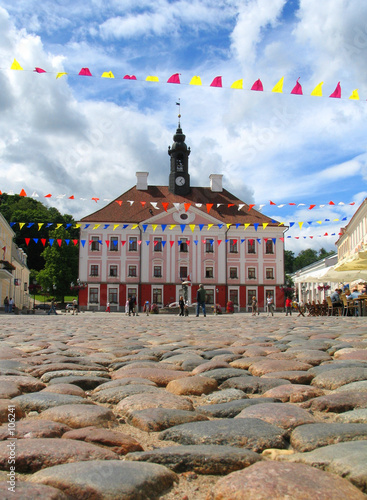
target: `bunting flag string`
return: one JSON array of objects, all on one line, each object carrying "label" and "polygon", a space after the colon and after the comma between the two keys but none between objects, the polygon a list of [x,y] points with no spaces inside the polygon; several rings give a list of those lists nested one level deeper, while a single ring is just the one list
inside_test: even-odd
[{"label": "bunting flag string", "polygon": [[[58,229],[61,227],[79,229],[85,230],[89,229],[93,231],[100,229],[106,230],[110,228],[114,231],[119,228],[122,229],[136,229],[140,227],[138,223],[126,224],[104,224],[101,229],[102,224],[84,224],[76,223],[74,226],[70,223],[65,224],[59,223],[46,223],[46,228]],[[307,223],[309,227],[313,224],[317,224],[341,222],[347,221],[348,217],[331,219],[327,218],[322,220],[280,222],[275,220],[271,220],[272,223],[277,223],[278,227],[282,226],[291,228],[297,224],[301,230]],[[242,224],[238,223],[234,224],[230,223],[222,223],[216,224],[210,223],[206,225],[208,232],[212,227],[222,229],[224,224],[228,230],[231,226],[237,229],[242,226],[245,231],[247,229],[252,225],[249,223]],[[205,226],[204,224],[180,224],[179,226],[182,234],[188,227],[193,233],[197,227],[201,232]],[[166,229],[168,224],[142,224],[141,227],[145,233],[149,226],[153,229],[153,233],[160,226],[163,233]],[[28,229],[34,226],[36,223],[32,222],[28,223],[24,222],[10,222],[9,224],[13,229],[18,224],[20,231],[24,228]],[[268,226],[270,224],[265,222],[261,224],[263,230],[265,230]],[[253,226],[256,232],[260,225],[259,223],[254,223]],[[43,227],[44,223],[38,223],[38,231]],[[177,225],[173,224],[169,226],[169,230],[173,230]]]},{"label": "bunting flag string", "polygon": [[[310,203],[298,203],[290,202],[278,204],[269,199],[269,203],[255,204],[249,204],[247,210],[249,212],[254,208],[259,211],[266,206],[270,206],[279,208],[283,208],[289,206],[296,208],[306,209],[311,210],[317,208],[324,208],[327,206],[354,206],[356,202],[338,202],[330,201],[326,203],[317,205]],[[162,205],[162,208],[167,212],[169,208],[173,207],[180,211],[182,204],[186,212],[192,207],[201,208],[204,204],[208,214],[214,205],[211,203],[199,203],[185,202],[181,203],[177,202],[170,203],[165,201],[150,202],[150,204],[154,209],[159,210],[158,204]],[[238,204],[232,203],[217,203],[216,206],[218,208],[223,205],[236,210],[241,211],[246,205],[242,203]],[[131,207],[135,202],[134,200],[128,200],[124,202],[123,200],[116,200],[114,201],[121,207],[128,202]],[[53,196],[50,192],[42,197],[49,198],[64,199],[66,194]],[[92,200],[98,203],[102,198],[94,196],[89,198],[79,198],[79,200],[84,201]],[[27,197],[28,196],[23,187],[18,195],[22,197]],[[2,194],[15,195],[14,191],[4,192],[0,191],[0,195]],[[40,197],[35,191],[28,197],[38,198]],[[72,195],[65,199],[71,200],[76,200],[75,196]],[[140,203],[144,208],[147,204],[147,201],[140,201]],[[108,198],[103,198],[103,201],[110,202],[114,200]]]},{"label": "bunting flag string", "polygon": [[[196,75],[191,77],[187,83],[180,80],[181,73],[173,73],[166,81],[167,84],[173,84],[199,86],[218,88],[222,88],[262,92],[283,93],[284,85],[284,76],[274,85],[272,89],[265,90],[260,77],[253,83],[245,87],[242,79],[236,80],[228,86],[223,85],[223,76],[218,76],[214,77],[210,84],[203,84],[200,76]],[[92,78],[107,78],[113,80],[137,81],[155,83],[162,83],[158,75],[149,75],[144,78],[138,78],[134,75],[130,75],[126,74],[116,78],[112,71],[103,71],[102,74],[97,76],[91,72],[88,67],[84,67],[77,73],[73,73],[62,71],[57,72],[46,70],[37,66],[33,69],[24,69],[15,58],[10,66],[10,70],[33,72],[33,73],[43,75],[56,75],[56,79],[69,76],[80,76]],[[302,86],[299,81],[299,77],[289,93],[291,95],[305,95]],[[323,97],[322,87],[325,82],[320,82],[315,87],[308,95],[312,96]],[[335,89],[328,97],[342,99],[342,92],[340,82],[338,82]],[[360,100],[358,89],[353,89],[348,98],[343,99],[356,100]]]},{"label": "bunting flag string", "polygon": [[[24,240],[27,246],[34,244],[46,247],[47,243],[52,247],[55,243],[60,247],[62,247],[64,243],[68,246],[73,245],[78,247],[79,240],[75,239],[47,238],[37,238],[25,237]],[[303,236],[298,235],[294,236],[289,235],[277,238],[258,238],[247,238],[247,240],[251,245],[255,240],[260,244],[271,240],[275,246],[278,240],[284,242],[285,239],[311,239],[321,237],[334,237],[344,234],[342,233],[329,233],[325,232],[324,234]],[[203,245],[209,244],[212,248],[215,244],[219,247],[223,243],[227,243],[235,245],[242,244],[246,241],[246,238],[236,239],[227,239],[223,240],[219,239],[206,239],[208,238],[200,240]],[[104,241],[100,240],[96,241],[92,240],[81,239],[80,243],[83,247],[92,245],[92,243],[97,243],[102,246],[105,245],[109,251],[119,251],[118,242],[114,241],[112,247],[109,240]],[[182,240],[178,239],[177,241],[169,240],[170,248],[172,249],[174,245],[181,246],[184,242],[189,248],[191,241],[186,239]],[[120,240],[121,247],[124,247],[128,243],[142,245],[143,240]],[[164,240],[160,242],[163,249],[164,249],[168,241]],[[154,250],[157,247],[159,242],[155,241],[153,243]],[[151,242],[150,240],[145,240],[146,246],[149,246]],[[201,242],[197,240],[193,240],[196,246]]]}]

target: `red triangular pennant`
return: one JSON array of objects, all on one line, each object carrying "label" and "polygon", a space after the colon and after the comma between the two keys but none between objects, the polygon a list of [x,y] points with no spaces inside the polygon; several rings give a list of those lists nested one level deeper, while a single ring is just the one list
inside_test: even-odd
[{"label": "red triangular pennant", "polygon": [[256,205],[254,204],[250,204],[249,207],[248,211],[249,211]]},{"label": "red triangular pennant", "polygon": [[26,190],[22,189],[19,195],[19,196],[26,197],[27,196],[25,191]]},{"label": "red triangular pennant", "polygon": [[75,247],[78,243],[78,240],[77,239],[73,239],[72,241]]},{"label": "red triangular pennant", "polygon": [[184,207],[186,212],[188,211],[191,205],[191,203],[184,203]]},{"label": "red triangular pennant", "polygon": [[109,240],[105,240],[105,242],[107,246],[108,249],[109,247],[110,241]]},{"label": "red triangular pennant", "polygon": [[162,202],[162,205],[165,211],[167,212],[167,207],[168,209],[169,203],[167,202]]},{"label": "red triangular pennant", "polygon": [[231,202],[229,205],[228,203],[228,208],[234,206],[233,202],[232,204]]},{"label": "red triangular pennant", "polygon": [[74,200],[74,198],[75,200],[74,195],[71,195],[68,199]]},{"label": "red triangular pennant", "polygon": [[275,203],[270,200],[270,205],[276,205],[276,203]]},{"label": "red triangular pennant", "polygon": [[121,206],[123,202],[122,200],[115,200],[117,204],[118,203],[120,207],[121,207]]},{"label": "red triangular pennant", "polygon": [[255,81],[251,88],[251,90],[256,91],[263,91],[263,85],[260,79],[256,80],[258,81]]},{"label": "red triangular pennant", "polygon": [[25,242],[28,247],[30,240],[30,238],[25,238]]},{"label": "red triangular pennant", "polygon": [[41,242],[44,247],[46,243],[46,239],[41,239]]},{"label": "red triangular pennant", "polygon": [[208,214],[213,206],[213,204],[211,204],[207,203],[206,206]]},{"label": "red triangular pennant", "polygon": [[144,208],[146,204],[146,201],[140,201],[141,204]]},{"label": "red triangular pennant", "polygon": [[62,241],[62,239],[57,239],[57,244],[58,242],[59,247],[61,247]]},{"label": "red triangular pennant", "polygon": [[126,244],[126,240],[121,240],[122,247],[123,246]]},{"label": "red triangular pennant", "polygon": [[173,244],[174,246],[174,241],[171,241],[169,242],[172,249]]}]

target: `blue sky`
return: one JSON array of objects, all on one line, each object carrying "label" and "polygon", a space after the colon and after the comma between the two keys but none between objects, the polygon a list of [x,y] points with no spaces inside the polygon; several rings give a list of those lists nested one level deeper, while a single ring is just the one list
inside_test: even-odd
[{"label": "blue sky", "polygon": [[[248,203],[263,205],[262,212],[285,222],[297,222],[289,231],[286,247],[296,252],[306,247],[334,249],[335,237],[316,237],[337,232],[367,195],[367,120],[367,3],[353,0],[157,0],[67,1],[0,0],[0,191],[19,193],[23,187],[28,194],[54,194],[50,203],[79,219],[135,185],[135,171],[149,171],[149,184],[167,184],[169,171],[168,149],[177,125],[177,99],[181,100],[182,126],[191,150],[190,171],[192,185],[209,185],[210,173],[224,173],[224,187]],[[289,95],[298,77],[305,95]],[[340,80],[343,99],[328,98]],[[323,80],[323,97],[310,96],[312,89]],[[167,84],[167,80],[173,73],[180,73],[181,85]],[[284,76],[283,94],[271,93],[272,88]],[[259,77],[263,82],[264,92],[249,91]],[[209,87],[215,76],[222,76],[223,88]],[[24,72],[9,70],[14,58],[22,65]],[[94,78],[77,76],[82,67],[88,67]],[[243,78],[243,90],[230,89],[231,83]],[[202,86],[188,85],[194,75],[201,76]],[[113,71],[115,79],[99,78],[104,71]],[[145,82],[147,75],[158,75],[159,83]],[[348,100],[354,89],[358,89],[360,101]],[[122,80],[125,74],[136,74],[137,82]],[[323,224],[304,224],[300,230],[298,221],[319,221]],[[48,72],[40,75],[31,71],[37,66]],[[56,72],[69,72],[68,76],[56,79]],[[93,196],[101,199],[98,206],[90,200]],[[72,193],[76,199],[72,202],[66,199]],[[318,205],[311,211],[306,208],[311,204]],[[278,205],[269,207],[269,200]]]}]

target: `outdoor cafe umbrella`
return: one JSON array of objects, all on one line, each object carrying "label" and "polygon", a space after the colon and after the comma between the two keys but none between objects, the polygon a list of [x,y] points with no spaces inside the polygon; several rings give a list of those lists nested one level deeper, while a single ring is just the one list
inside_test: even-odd
[{"label": "outdoor cafe umbrella", "polygon": [[338,262],[335,267],[335,270],[339,272],[350,271],[367,271],[367,252],[366,250],[360,251],[349,257]]}]

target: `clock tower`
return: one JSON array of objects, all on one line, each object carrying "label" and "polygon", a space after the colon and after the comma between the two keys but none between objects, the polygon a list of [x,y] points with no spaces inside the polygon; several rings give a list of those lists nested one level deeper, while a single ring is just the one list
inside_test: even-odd
[{"label": "clock tower", "polygon": [[[190,176],[188,172],[188,158],[190,154],[190,148],[188,148],[185,142],[185,136],[182,131],[179,120],[177,129],[173,139],[174,141],[172,147],[168,147],[168,153],[170,157],[169,191],[175,194],[184,196],[190,193]],[[180,120],[180,113],[179,118]]]}]

